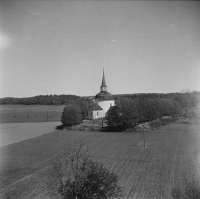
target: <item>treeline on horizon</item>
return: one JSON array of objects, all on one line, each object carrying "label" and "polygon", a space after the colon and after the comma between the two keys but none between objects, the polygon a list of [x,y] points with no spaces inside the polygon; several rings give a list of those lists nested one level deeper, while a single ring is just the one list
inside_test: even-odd
[{"label": "treeline on horizon", "polygon": [[[192,91],[194,92],[174,93],[169,93],[165,94],[163,93],[147,93],[127,94],[123,94],[113,95],[117,106],[125,100],[124,110],[131,111],[134,109],[134,115],[136,114],[138,119],[138,115],[141,117],[140,122],[149,121],[160,117],[164,115],[172,115],[172,116],[181,114],[185,114],[186,118],[189,115],[194,116],[199,115],[200,103],[200,91]],[[31,97],[22,98],[8,97],[4,98],[0,98],[0,104],[3,105],[72,105],[77,107],[80,109],[84,119],[87,114],[87,108],[92,102],[92,97],[82,97],[74,95],[66,95],[42,95]],[[136,105],[132,106],[125,107],[130,103]]]},{"label": "treeline on horizon", "polygon": [[[64,105],[71,104],[73,105],[80,104],[83,102],[90,102],[91,104],[91,100],[92,96],[88,97],[83,97],[75,95],[71,95],[69,94],[67,95],[63,94],[61,95],[40,95],[32,97],[25,97],[21,98],[13,97],[8,97],[0,98],[0,103],[1,105],[5,104],[12,105]],[[173,93],[143,93],[123,94],[116,94],[112,96],[116,99],[121,98],[126,98],[134,100],[137,100],[138,98],[143,99],[156,99],[163,98],[172,99],[180,102],[183,101],[183,97],[186,95],[191,95],[195,97],[199,96],[200,98],[200,91],[192,91],[194,92],[189,92],[177,93],[179,92]]]},{"label": "treeline on horizon", "polygon": [[81,96],[71,95],[66,95],[62,94],[64,95],[42,95],[31,97],[20,98],[10,97],[0,98],[0,104],[3,105],[72,105],[77,106],[82,109],[84,109],[88,107],[91,102],[91,100],[87,98],[79,97]]}]

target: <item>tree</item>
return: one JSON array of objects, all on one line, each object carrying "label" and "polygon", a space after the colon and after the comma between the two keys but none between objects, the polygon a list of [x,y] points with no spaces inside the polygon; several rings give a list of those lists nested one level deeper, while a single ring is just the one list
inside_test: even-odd
[{"label": "tree", "polygon": [[160,114],[161,118],[163,116],[167,116],[172,115],[172,111],[173,103],[171,99],[165,98],[163,98],[159,100],[160,104]]},{"label": "tree", "polygon": [[176,102],[178,101],[172,100],[172,105],[171,114],[173,118],[178,118],[179,113],[180,115],[181,110],[180,103]]},{"label": "tree", "polygon": [[161,104],[158,99],[147,99],[146,102],[146,108],[147,120],[150,121],[154,120],[160,117],[161,117]]},{"label": "tree", "polygon": [[195,116],[194,111],[195,107],[196,109],[199,102],[199,97],[197,92],[192,92],[190,95],[190,99],[192,110],[192,117],[194,117]]},{"label": "tree", "polygon": [[129,100],[124,98],[124,99],[121,100],[122,114],[122,119],[123,127],[128,128],[134,128],[139,121],[139,116],[138,112],[137,107],[133,100]]},{"label": "tree", "polygon": [[47,188],[49,195],[54,197],[59,196],[64,199],[106,199],[111,197],[118,198],[122,196],[122,191],[120,187],[117,182],[118,181],[118,177],[115,173],[98,161],[94,161],[88,151],[88,148],[85,147],[83,142],[76,142],[76,141],[72,144],[63,149],[63,153],[59,156],[55,162],[49,170],[47,174]]},{"label": "tree", "polygon": [[144,99],[139,96],[141,95],[138,95],[138,97],[136,101],[136,104],[138,112],[138,116],[139,122],[143,123],[144,122],[146,121],[147,116],[146,116],[145,101]]},{"label": "tree", "polygon": [[82,119],[81,110],[77,107],[73,105],[67,105],[63,110],[61,118],[61,122],[64,123],[62,124],[68,126],[80,123],[81,119]]},{"label": "tree", "polygon": [[85,108],[83,109],[81,109],[81,114],[83,119],[85,119],[87,116],[87,109]]},{"label": "tree", "polygon": [[131,100],[124,98],[122,98],[116,102],[117,105],[111,108],[108,113],[106,118],[107,122],[108,125],[114,127],[122,127],[126,129],[130,128],[134,128],[139,121],[139,117],[138,112],[136,105],[133,100]]},{"label": "tree", "polygon": [[114,107],[111,107],[107,113],[107,118],[106,116],[107,124],[108,125],[112,127],[121,127],[123,125],[122,120],[122,112],[121,107],[117,106],[112,106]]}]

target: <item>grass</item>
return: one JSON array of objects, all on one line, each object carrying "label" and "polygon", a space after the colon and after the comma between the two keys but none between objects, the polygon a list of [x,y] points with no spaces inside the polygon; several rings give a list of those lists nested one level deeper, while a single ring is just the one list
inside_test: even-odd
[{"label": "grass", "polygon": [[56,126],[62,123],[59,121],[56,121],[52,122],[44,122],[18,123],[1,123],[0,126],[0,147],[17,142],[35,137],[39,136],[46,133],[52,132],[55,130],[55,126]]},{"label": "grass", "polygon": [[61,114],[65,105],[59,105],[57,106],[51,105],[9,105],[1,105],[0,108],[0,123],[7,123],[14,122],[12,123],[23,122],[37,122],[56,121],[60,121],[61,117]]},{"label": "grass", "polygon": [[192,175],[199,176],[198,172],[200,161],[199,145],[200,147],[200,138],[199,134],[200,126],[197,122],[189,124],[185,124],[180,122],[176,122],[165,126],[152,132],[145,132],[146,144],[146,148],[143,150],[143,140],[142,133],[120,132],[114,133],[78,131],[63,131],[57,130],[51,133],[3,147],[0,148],[1,165],[0,182],[0,198],[48,198],[45,186],[46,168],[50,165],[55,157],[67,142],[71,142],[75,139],[84,139],[84,142],[88,145],[93,156],[114,170],[119,175],[119,179],[124,188],[124,198],[151,199],[151,198],[168,199],[172,198],[172,191],[173,187],[184,187],[183,176],[189,179]]}]

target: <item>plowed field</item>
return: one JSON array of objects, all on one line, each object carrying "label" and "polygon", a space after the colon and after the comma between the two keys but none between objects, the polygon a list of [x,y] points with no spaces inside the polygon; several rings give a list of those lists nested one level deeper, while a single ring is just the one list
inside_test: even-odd
[{"label": "plowed field", "polygon": [[84,139],[84,141],[89,147],[91,152],[95,158],[101,161],[113,169],[119,175],[119,179],[124,188],[124,198],[149,199],[153,198],[166,199],[170,199],[172,187],[183,185],[183,177],[189,178],[194,174],[198,177],[200,166],[200,125],[197,123],[193,124],[181,123],[172,123],[161,128],[151,132],[145,132],[146,144],[146,149],[143,148],[143,138],[141,132],[134,133],[128,132],[112,133],[68,131],[61,131],[57,130],[53,132],[34,138],[6,146],[0,148],[1,152],[0,157],[1,157],[0,192],[0,199],[10,198],[48,198],[45,187],[44,181],[46,174],[46,169],[61,149],[61,146],[76,139]]}]

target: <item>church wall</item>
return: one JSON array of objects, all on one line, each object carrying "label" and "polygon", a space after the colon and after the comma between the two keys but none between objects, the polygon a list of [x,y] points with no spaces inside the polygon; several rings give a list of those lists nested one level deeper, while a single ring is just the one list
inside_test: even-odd
[{"label": "church wall", "polygon": [[96,119],[104,117],[104,115],[105,115],[103,110],[94,111],[90,110],[89,112],[88,110],[88,116],[85,118],[90,119]]},{"label": "church wall", "polygon": [[103,114],[104,116],[103,110],[99,110],[101,111],[93,111],[93,118],[96,119],[104,117]]},{"label": "church wall", "polygon": [[103,117],[105,117],[107,111],[109,110],[110,106],[114,106],[114,102],[115,104],[114,100],[109,100],[107,101],[96,101],[98,104],[103,110]]}]

